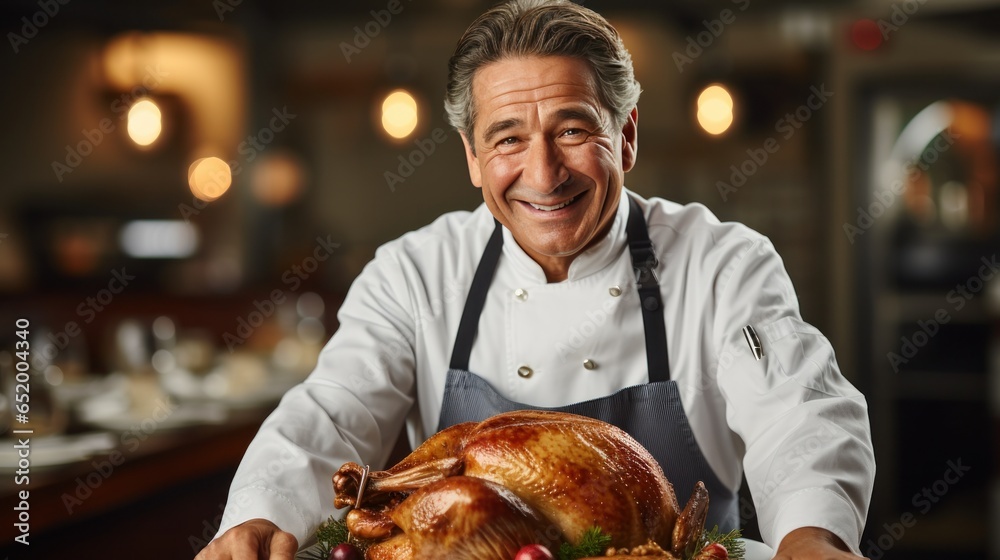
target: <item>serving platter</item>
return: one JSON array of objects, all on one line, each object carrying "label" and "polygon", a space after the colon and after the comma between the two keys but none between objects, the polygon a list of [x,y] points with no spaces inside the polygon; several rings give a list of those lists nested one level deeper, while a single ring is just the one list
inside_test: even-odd
[{"label": "serving platter", "polygon": [[[745,547],[745,551],[744,560],[771,560],[774,555],[773,550],[762,542],[748,539],[740,539],[743,543]],[[314,560],[319,556],[320,546],[316,544],[300,550],[296,556],[296,560]],[[606,560],[610,558],[617,560],[656,560],[657,557],[645,556],[617,556],[613,557],[597,557],[582,559],[585,560]]]}]

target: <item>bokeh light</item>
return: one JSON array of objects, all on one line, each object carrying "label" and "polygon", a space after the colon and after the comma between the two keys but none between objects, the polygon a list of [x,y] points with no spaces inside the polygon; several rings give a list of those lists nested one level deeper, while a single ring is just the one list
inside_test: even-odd
[{"label": "bokeh light", "polygon": [[148,99],[142,99],[133,105],[128,112],[127,131],[131,139],[140,146],[147,146],[153,143],[160,135],[162,128],[161,112],[155,103]]},{"label": "bokeh light", "polygon": [[222,196],[230,188],[232,180],[231,170],[228,164],[220,158],[214,157],[197,159],[189,168],[188,177],[189,186],[193,195],[203,201],[211,202]]},{"label": "bokeh light", "polygon": [[263,155],[253,170],[250,183],[252,194],[262,205],[276,207],[285,206],[298,198],[302,191],[305,180],[305,172],[303,163],[293,154],[283,151],[278,151]]},{"label": "bokeh light", "polygon": [[734,102],[731,94],[723,86],[716,84],[704,89],[698,97],[697,106],[697,119],[700,126],[708,133],[714,135],[719,135],[727,131],[731,126],[734,120]]},{"label": "bokeh light", "polygon": [[382,126],[387,133],[394,138],[401,139],[408,137],[416,128],[418,121],[418,109],[416,100],[410,93],[404,90],[396,90],[388,95],[382,103]]}]

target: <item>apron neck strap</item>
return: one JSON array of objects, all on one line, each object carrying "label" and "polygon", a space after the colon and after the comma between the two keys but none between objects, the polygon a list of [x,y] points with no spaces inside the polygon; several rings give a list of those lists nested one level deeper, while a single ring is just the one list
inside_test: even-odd
[{"label": "apron neck strap", "polygon": [[[627,238],[641,305],[644,326],[649,382],[668,381],[670,377],[665,325],[659,286],[655,273],[658,263],[642,211],[635,199],[629,196],[629,215],[626,228]],[[479,318],[484,307],[489,287],[497,267],[503,244],[502,225],[495,219],[495,228],[488,242],[474,276],[456,337],[450,364],[451,369],[467,371],[474,341],[478,331]]]},{"label": "apron neck strap", "polygon": [[476,271],[460,322],[453,349],[450,365],[450,369],[454,369],[467,371],[473,343],[477,334],[479,319],[486,300],[488,290],[497,267],[503,244],[503,229],[499,221],[494,218],[495,228],[488,242]]},{"label": "apron neck strap", "polygon": [[629,216],[626,227],[628,243],[641,306],[644,328],[649,382],[669,381],[670,376],[664,316],[661,294],[655,270],[659,263],[649,236],[646,222],[639,205],[633,197],[629,196]]}]

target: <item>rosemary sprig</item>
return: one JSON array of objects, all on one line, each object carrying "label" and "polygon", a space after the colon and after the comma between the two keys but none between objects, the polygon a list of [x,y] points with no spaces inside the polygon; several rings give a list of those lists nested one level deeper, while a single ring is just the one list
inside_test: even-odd
[{"label": "rosemary sprig", "polygon": [[606,550],[612,541],[612,537],[604,533],[600,528],[595,526],[585,531],[579,543],[574,546],[564,542],[560,547],[558,555],[560,560],[576,560],[590,557],[603,556]]},{"label": "rosemary sprig", "polygon": [[741,533],[739,528],[724,534],[720,531],[717,525],[713,529],[704,531],[700,540],[695,554],[711,544],[716,543],[721,545],[726,548],[729,560],[744,560],[745,550],[744,544],[740,541]]},{"label": "rosemary sprig", "polygon": [[[310,560],[327,560],[331,552],[336,546],[349,542],[349,532],[344,520],[335,518],[331,515],[326,521],[320,524],[316,531],[316,535],[318,547],[314,554],[310,556]],[[354,539],[349,543],[358,548],[363,553],[371,542]]]}]

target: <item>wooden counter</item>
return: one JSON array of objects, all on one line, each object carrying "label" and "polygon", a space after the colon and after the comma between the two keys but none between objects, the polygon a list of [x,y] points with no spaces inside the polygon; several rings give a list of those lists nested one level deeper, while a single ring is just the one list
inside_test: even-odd
[{"label": "wooden counter", "polygon": [[[269,410],[234,412],[224,425],[208,425],[156,431],[137,444],[119,445],[117,457],[114,453],[96,456],[86,461],[56,468],[32,468],[30,476],[30,545],[26,547],[13,541],[19,532],[11,522],[0,523],[0,534],[6,546],[0,553],[15,558],[82,558],[104,549],[114,557],[122,550],[144,550],[134,556],[144,558],[191,558],[213,534],[220,521],[230,482],[246,448]],[[17,490],[12,475],[0,480],[0,502],[14,505]],[[14,514],[10,505],[3,518],[11,520]]]}]

